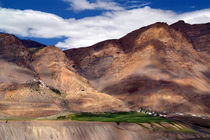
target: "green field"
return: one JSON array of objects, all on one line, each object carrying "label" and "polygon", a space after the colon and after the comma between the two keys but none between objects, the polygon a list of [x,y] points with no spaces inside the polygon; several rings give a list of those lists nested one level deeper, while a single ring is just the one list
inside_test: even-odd
[{"label": "green field", "polygon": [[118,126],[121,122],[134,123],[135,123],[139,125],[144,128],[156,131],[157,130],[161,130],[173,132],[181,132],[194,133],[196,132],[192,129],[184,126],[175,121],[170,120],[166,118],[155,116],[149,115],[145,113],[141,112],[118,112],[116,113],[82,113],[78,114],[72,113],[59,114],[47,117],[37,118],[23,118],[19,117],[3,119],[1,120],[8,120],[13,121],[11,120],[17,121],[26,120],[30,121],[31,120],[39,120],[43,121],[47,120],[51,120],[78,121],[89,121],[108,122],[114,122],[118,124]]},{"label": "green field", "polygon": [[84,121],[92,121],[109,122],[114,122],[118,123],[122,122],[135,123],[149,123],[153,122],[157,123],[164,122],[168,122],[170,123],[171,121],[167,119],[155,116],[151,116],[144,113],[136,112],[120,112],[116,113],[100,113],[94,114],[90,113],[72,114],[70,114],[65,116],[61,116],[57,117],[57,120],[67,120]]},{"label": "green field", "polygon": [[[150,129],[155,131],[157,130],[161,130],[173,132],[180,132],[185,133],[183,132],[190,133],[195,133],[195,131],[190,128],[185,127],[178,124],[177,123],[177,122],[170,120],[166,118],[155,116],[149,115],[145,113],[139,112],[120,112],[116,113],[94,113],[96,114],[90,113],[73,114],[65,115],[57,117],[57,120],[65,120],[84,121],[90,121],[109,122],[114,122],[118,124],[118,126],[121,122],[134,123],[135,123],[147,129]],[[156,126],[153,125],[156,124]],[[150,128],[147,127],[150,126]],[[146,126],[144,125],[147,124]]]}]

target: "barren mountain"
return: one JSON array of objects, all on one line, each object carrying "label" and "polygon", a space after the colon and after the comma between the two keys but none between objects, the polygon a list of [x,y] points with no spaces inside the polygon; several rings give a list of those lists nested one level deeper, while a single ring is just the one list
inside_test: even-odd
[{"label": "barren mountain", "polygon": [[[119,111],[124,110],[124,111],[128,110],[122,101],[111,96],[97,91],[91,87],[86,79],[70,70],[69,65],[69,61],[61,50],[53,46],[46,47],[44,46],[31,47],[27,45],[23,45],[22,41],[13,35],[1,33],[0,40],[0,96],[0,114],[7,116],[19,116],[30,117],[45,116],[65,111],[74,111],[79,112],[83,111],[90,112]],[[32,52],[31,48],[36,48]]]},{"label": "barren mountain", "polygon": [[138,110],[140,108],[144,108],[158,111],[190,113],[202,115],[210,115],[210,95],[209,72],[210,61],[209,56],[209,46],[210,24],[191,25],[180,21],[170,26],[165,23],[156,23],[152,25],[138,29],[117,40],[109,40],[101,42],[89,47],[66,50],[65,53],[69,59],[70,65],[74,71],[78,73],[87,79],[93,87],[99,91],[104,92],[117,98],[125,102],[128,107],[134,110]]}]

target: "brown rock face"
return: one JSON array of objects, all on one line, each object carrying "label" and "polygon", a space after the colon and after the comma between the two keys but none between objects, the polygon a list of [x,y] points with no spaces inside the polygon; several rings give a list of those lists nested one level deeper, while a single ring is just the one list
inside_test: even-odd
[{"label": "brown rock face", "polygon": [[6,61],[15,63],[22,66],[24,65],[27,66],[30,64],[28,64],[29,54],[27,50],[19,40],[14,36],[13,35],[0,33],[0,57],[1,59],[5,59]]},{"label": "brown rock face", "polygon": [[199,51],[200,52],[205,52],[210,53],[210,39],[209,41],[210,35],[210,23],[202,24],[198,24],[192,25],[188,24],[183,21],[180,21],[176,23],[171,25],[171,27],[178,31],[179,31],[184,34],[187,39],[193,44],[195,50]]},{"label": "brown rock face", "polygon": [[32,71],[29,69],[31,68],[30,63],[30,55],[28,51],[18,39],[14,36],[13,35],[0,33],[0,78],[0,88],[2,84],[22,83],[33,80],[34,75]]},{"label": "brown rock face", "polygon": [[[179,112],[201,114],[209,115],[210,111],[209,107],[210,97],[209,72],[209,66],[208,55],[204,57],[205,50],[209,49],[209,45],[201,45],[207,43],[208,44],[209,29],[210,25],[208,24],[196,25],[190,25],[178,22],[170,26],[164,23],[157,23],[140,29],[133,32],[118,40],[110,40],[102,42],[86,48],[73,49],[65,51],[66,55],[69,58],[71,67],[77,72],[84,77],[88,79],[92,86],[98,90],[107,93],[124,101],[131,108],[135,110],[141,107],[159,111]],[[186,28],[180,32],[181,28]]]}]

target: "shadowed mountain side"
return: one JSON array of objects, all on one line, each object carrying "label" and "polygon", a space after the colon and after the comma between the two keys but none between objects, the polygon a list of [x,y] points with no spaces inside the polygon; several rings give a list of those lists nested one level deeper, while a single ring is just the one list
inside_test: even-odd
[{"label": "shadowed mountain side", "polygon": [[30,40],[20,40],[25,47],[26,47],[30,54],[31,55],[32,55],[36,52],[45,47],[46,47],[46,45]]},{"label": "shadowed mountain side", "polygon": [[134,75],[124,79],[117,83],[105,88],[103,91],[126,102],[129,107],[133,109],[143,108],[148,109],[150,109],[162,112],[166,111],[173,112],[195,113],[206,115],[210,114],[210,108],[209,110],[210,102],[210,95],[207,93],[198,93],[196,89],[191,86],[187,86],[178,84],[170,81],[156,80],[151,79],[147,77],[142,77],[138,75]]},{"label": "shadowed mountain side", "polygon": [[179,31],[192,43],[195,50],[198,51],[199,55],[205,60],[208,62],[210,62],[210,28],[210,23],[202,24],[198,24],[192,25],[188,24],[183,21],[180,21],[176,23],[171,25],[171,27],[178,31]]},{"label": "shadowed mountain side", "polygon": [[32,40],[28,40],[22,39],[24,40],[20,40],[25,47],[28,48],[43,48],[47,46],[38,42],[36,42]]}]

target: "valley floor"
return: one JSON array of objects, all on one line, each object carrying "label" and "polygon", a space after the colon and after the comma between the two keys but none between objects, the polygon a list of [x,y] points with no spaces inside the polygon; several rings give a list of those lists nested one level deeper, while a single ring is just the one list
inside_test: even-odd
[{"label": "valley floor", "polygon": [[174,140],[181,139],[185,140],[186,139],[206,139],[210,138],[210,135],[198,133],[186,132],[182,132],[164,131],[160,130],[156,131],[148,124],[144,124],[144,127],[133,123],[122,123],[118,124],[109,122],[110,123],[98,122],[89,122],[67,121],[0,121],[0,139],[3,140],[62,140],[119,140],[154,140],[158,138],[160,140],[165,140],[169,139]]},{"label": "valley floor", "polygon": [[210,130],[208,124],[206,119],[205,124],[199,119],[192,118],[186,117],[187,118],[174,117],[169,119],[167,118],[158,117],[139,112],[131,112],[109,113],[99,113],[95,114],[89,113],[75,114],[67,112],[62,113],[46,117],[34,118],[8,117],[5,116],[1,118],[0,125],[0,140],[157,140],[155,139],[164,140],[189,140],[198,139],[205,140],[210,139]]}]

